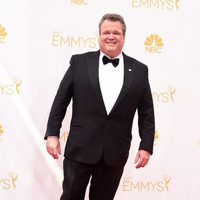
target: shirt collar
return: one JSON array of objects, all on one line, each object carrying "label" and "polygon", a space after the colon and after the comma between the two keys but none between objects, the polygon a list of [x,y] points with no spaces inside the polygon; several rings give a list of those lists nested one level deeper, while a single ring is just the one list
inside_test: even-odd
[{"label": "shirt collar", "polygon": [[[100,59],[101,61],[104,55],[111,59],[110,57],[105,54],[101,51],[100,52]],[[111,58],[113,59],[118,58],[122,60],[122,51],[117,57]]]}]

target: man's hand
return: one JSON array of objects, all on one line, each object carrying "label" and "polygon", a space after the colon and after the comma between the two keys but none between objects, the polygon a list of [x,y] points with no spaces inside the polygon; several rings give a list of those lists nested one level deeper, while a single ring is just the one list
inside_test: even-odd
[{"label": "man's hand", "polygon": [[46,145],[47,151],[54,159],[58,159],[58,154],[61,154],[61,150],[59,138],[55,136],[50,136],[47,138]]},{"label": "man's hand", "polygon": [[139,150],[136,156],[135,161],[136,166],[135,166],[137,169],[141,167],[145,167],[147,164],[150,158],[150,153],[147,151],[143,150]]}]

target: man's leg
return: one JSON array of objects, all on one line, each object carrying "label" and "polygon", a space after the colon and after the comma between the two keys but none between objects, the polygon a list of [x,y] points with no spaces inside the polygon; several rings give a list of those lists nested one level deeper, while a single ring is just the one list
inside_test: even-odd
[{"label": "man's leg", "polygon": [[113,200],[116,192],[119,185],[120,180],[123,172],[124,166],[118,167],[110,167],[106,165],[102,159],[96,166],[93,171],[92,176],[90,188],[90,192],[89,194],[90,200]]},{"label": "man's leg", "polygon": [[81,163],[75,161],[64,159],[64,167],[63,165],[64,171],[63,191],[61,198],[59,199],[62,200],[84,200],[85,192],[92,172],[93,166],[93,165]]}]

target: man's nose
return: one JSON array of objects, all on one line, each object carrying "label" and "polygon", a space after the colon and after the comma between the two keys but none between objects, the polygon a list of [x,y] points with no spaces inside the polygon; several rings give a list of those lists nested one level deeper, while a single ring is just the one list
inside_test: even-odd
[{"label": "man's nose", "polygon": [[114,38],[114,34],[112,33],[111,32],[108,36],[109,39],[113,39]]}]

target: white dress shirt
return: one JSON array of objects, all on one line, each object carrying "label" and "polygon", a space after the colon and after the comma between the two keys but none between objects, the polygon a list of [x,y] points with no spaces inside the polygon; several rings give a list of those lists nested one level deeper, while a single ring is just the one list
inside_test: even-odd
[{"label": "white dress shirt", "polygon": [[100,87],[102,95],[106,109],[108,115],[109,114],[113,107],[119,95],[123,84],[124,74],[124,60],[122,54],[122,53],[117,57],[115,58],[119,58],[119,65],[116,67],[113,66],[112,63],[109,63],[104,65],[102,59],[102,58],[104,55],[101,51],[99,59],[99,79]]}]

